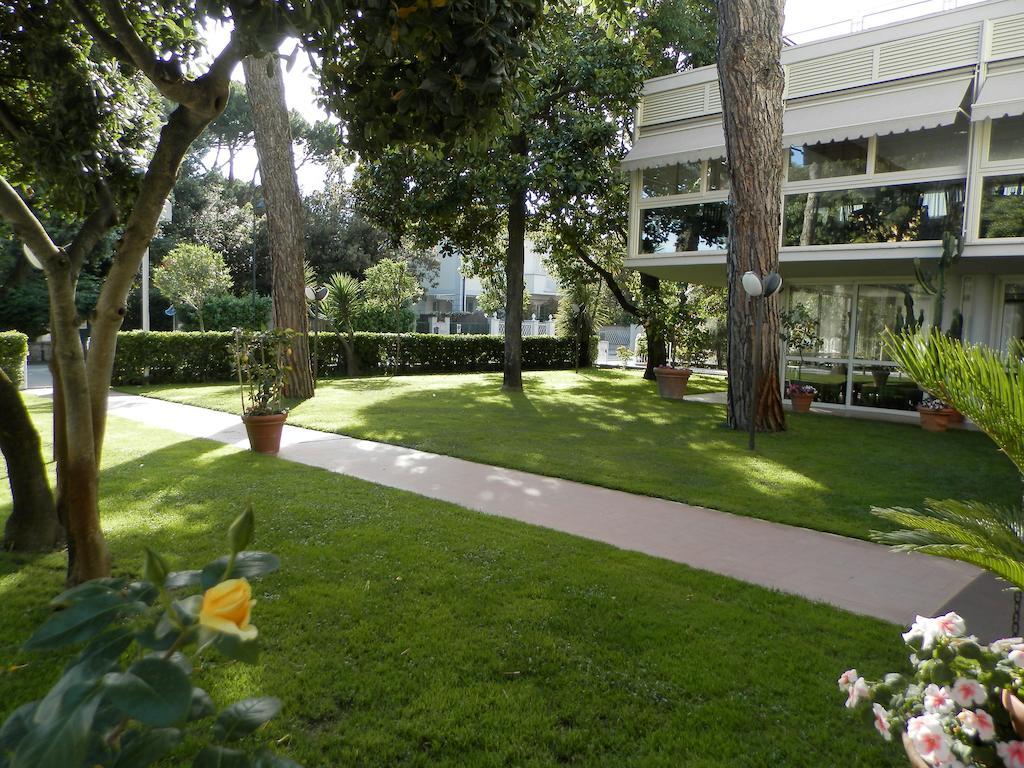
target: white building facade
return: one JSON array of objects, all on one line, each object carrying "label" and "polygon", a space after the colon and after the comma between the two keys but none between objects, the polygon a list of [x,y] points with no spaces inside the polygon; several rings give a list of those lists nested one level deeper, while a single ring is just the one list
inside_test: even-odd
[{"label": "white building facade", "polygon": [[[963,316],[963,339],[1002,348],[1024,334],[1024,0],[992,0],[843,37],[784,48],[782,59],[785,71],[783,222],[780,233],[780,270],[785,280],[783,306],[804,305],[816,320],[821,343],[803,355],[787,354],[786,378],[815,384],[822,403],[858,408],[913,409],[921,398],[920,390],[897,372],[881,351],[882,331],[914,319],[947,330],[958,312]],[[666,279],[724,285],[729,189],[716,67],[707,67],[647,81],[639,109],[634,147],[622,163],[631,176],[629,266]],[[927,274],[942,253],[941,238],[947,231],[963,237],[964,255],[948,274],[943,318],[933,318],[936,301],[917,284],[915,260]]]}]

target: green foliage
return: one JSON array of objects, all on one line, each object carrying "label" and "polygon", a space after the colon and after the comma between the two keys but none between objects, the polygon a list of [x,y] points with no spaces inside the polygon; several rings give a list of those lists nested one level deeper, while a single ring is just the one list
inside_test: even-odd
[{"label": "green foliage", "polygon": [[410,328],[413,320],[412,314],[407,305],[422,292],[421,287],[405,262],[389,258],[385,258],[366,270],[361,287],[362,303],[356,318],[356,327],[360,330],[367,330],[401,332]]},{"label": "green foliage", "polygon": [[17,386],[23,385],[24,366],[28,353],[27,336],[17,331],[0,331],[0,370]]},{"label": "green foliage", "polygon": [[362,304],[362,288],[358,280],[351,276],[341,273],[335,273],[326,281],[327,295],[323,303],[323,311],[328,321],[341,333],[348,333],[352,332]]},{"label": "green foliage", "polygon": [[[188,383],[232,380],[234,370],[230,348],[234,340],[232,333],[156,332],[131,331],[119,333],[113,380],[115,384],[166,383]],[[398,369],[402,373],[423,372],[465,372],[501,370],[504,353],[503,340],[500,336],[472,335],[403,334]],[[572,340],[552,337],[528,337],[523,340],[523,366],[528,369],[574,368],[575,345]],[[377,373],[395,369],[396,334],[355,332],[354,337],[354,353],[360,372]],[[348,335],[321,331],[319,335],[319,370],[326,376],[340,376],[346,373],[344,348]]]},{"label": "green foliage", "polygon": [[0,328],[16,330],[26,334],[29,338],[34,339],[46,333],[49,327],[49,299],[44,277],[38,273],[27,275],[23,280],[6,291],[0,299]]},{"label": "green foliage", "polygon": [[244,331],[236,328],[233,334],[232,352],[243,400],[243,414],[247,416],[269,415],[283,412],[283,393],[292,353],[290,342],[294,332],[290,329],[279,329],[263,331]]},{"label": "green foliage", "polygon": [[[256,308],[254,322],[253,300],[252,295],[237,296],[226,292],[209,297],[205,302],[203,308],[204,325],[207,331],[229,331],[237,327],[252,330],[260,330],[268,325],[272,309],[272,299],[268,296],[258,295],[255,302]],[[188,328],[195,328],[198,324],[198,319],[194,311],[186,305],[180,305],[177,309],[178,320]]]},{"label": "green foliage", "polygon": [[807,351],[816,349],[822,343],[822,339],[817,334],[817,323],[806,305],[802,304],[797,305],[779,313],[780,327],[781,327],[780,336],[790,350],[797,350],[802,354]]},{"label": "green foliage", "polygon": [[212,296],[226,292],[231,286],[231,278],[222,255],[205,245],[181,244],[173,249],[153,272],[153,285],[175,304],[182,303],[190,307],[195,311],[200,331],[205,330],[203,309],[205,304]]},{"label": "green foliage", "polygon": [[[187,731],[195,740],[219,742],[203,747],[203,753],[224,749],[220,744],[244,740],[280,712],[280,702],[272,698],[247,699],[230,705],[218,714],[209,696],[191,682],[192,665],[186,654],[212,647],[229,659],[255,659],[258,652],[255,628],[249,625],[250,589],[247,579],[259,577],[278,569],[277,559],[266,553],[240,551],[252,536],[253,522],[251,510],[237,518],[230,528],[228,566],[217,570],[218,578],[202,585],[206,594],[185,595],[182,590],[196,585],[191,572],[167,573],[164,558],[147,549],[145,573],[158,579],[132,582],[125,578],[96,579],[68,590],[50,603],[56,609],[24,645],[29,651],[49,651],[85,645],[43,699],[25,704],[10,715],[0,731],[0,761],[11,768],[91,768],[99,766],[145,766],[160,760],[178,746]],[[231,592],[230,610],[220,609],[208,591],[213,587]],[[251,758],[247,751],[240,751],[232,765],[247,768],[268,764]],[[243,558],[249,565],[244,574],[230,565]],[[222,642],[225,637],[240,642],[244,649]],[[261,751],[263,760],[276,759]]]},{"label": "green foliage", "polygon": [[[935,397],[951,405],[979,426],[1015,465],[1024,479],[1024,383],[1021,379],[1021,359],[1013,355],[1006,357],[987,347],[965,345],[936,331],[926,334],[896,334],[887,330],[885,340],[886,353],[924,389]],[[1009,507],[978,501],[947,500],[928,500],[924,513],[903,507],[872,510],[875,514],[901,527],[898,531],[876,535],[876,539],[907,551],[917,551],[967,562],[989,570],[1019,588],[1024,588],[1024,511],[1019,504]]]},{"label": "green foliage", "polygon": [[[495,269],[488,272],[481,277],[482,290],[477,299],[477,306],[483,312],[489,315],[505,311],[507,300],[506,275],[503,269]],[[522,299],[522,310],[525,318],[529,318],[532,304],[532,298],[528,289],[524,287]]]}]

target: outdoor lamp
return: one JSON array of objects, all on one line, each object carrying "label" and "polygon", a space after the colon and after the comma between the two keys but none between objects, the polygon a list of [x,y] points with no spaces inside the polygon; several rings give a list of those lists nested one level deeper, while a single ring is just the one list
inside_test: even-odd
[{"label": "outdoor lamp", "polygon": [[315,295],[313,286],[306,285],[304,290],[305,296],[308,301],[315,301]]},{"label": "outdoor lamp", "polygon": [[37,269],[43,270],[44,266],[28,245],[23,245],[23,252],[30,265]]},{"label": "outdoor lamp", "polygon": [[752,298],[760,297],[764,291],[764,287],[760,278],[753,271],[747,271],[742,277],[742,285],[745,292]]},{"label": "outdoor lamp", "polygon": [[752,309],[754,322],[752,329],[752,376],[750,401],[749,434],[749,450],[755,450],[756,418],[757,412],[756,407],[759,388],[759,370],[761,331],[761,303],[756,299],[766,299],[778,293],[782,286],[782,278],[778,273],[773,271],[768,273],[762,278],[752,271],[747,271],[742,277],[742,285],[745,292],[750,298],[753,304]]},{"label": "outdoor lamp", "polygon": [[326,286],[319,286],[313,290],[314,295],[313,300],[317,302],[322,302],[327,296],[328,290]]}]

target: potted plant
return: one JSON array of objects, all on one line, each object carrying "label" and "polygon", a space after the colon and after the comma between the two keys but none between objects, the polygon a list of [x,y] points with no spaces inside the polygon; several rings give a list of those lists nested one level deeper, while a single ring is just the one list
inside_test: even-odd
[{"label": "potted plant", "polygon": [[291,352],[290,339],[293,332],[284,328],[265,331],[246,331],[236,328],[234,332],[233,352],[239,380],[242,405],[242,420],[245,426],[253,452],[276,454],[279,450],[282,431],[287,415],[282,398],[286,374],[290,368],[286,362]]},{"label": "potted plant", "polygon": [[808,384],[790,383],[786,389],[786,394],[791,400],[793,411],[801,413],[805,413],[809,412],[811,404],[818,392],[814,387]]},{"label": "potted plant", "polygon": [[654,369],[658,387],[659,396],[668,399],[684,399],[689,378],[692,373],[692,369],[685,367],[677,367],[673,362],[663,366],[659,366]]},{"label": "potted plant", "polygon": [[681,295],[678,316],[666,328],[666,339],[669,343],[670,356],[667,364],[655,367],[654,371],[660,397],[667,399],[684,399],[692,369],[685,363],[677,363],[677,355],[681,353],[685,360],[689,360],[693,350],[699,346],[701,329],[698,321],[687,308],[685,297]]},{"label": "potted plant", "polygon": [[920,415],[922,429],[927,431],[938,432],[945,432],[954,414],[954,409],[941,400],[927,396],[917,408]]}]

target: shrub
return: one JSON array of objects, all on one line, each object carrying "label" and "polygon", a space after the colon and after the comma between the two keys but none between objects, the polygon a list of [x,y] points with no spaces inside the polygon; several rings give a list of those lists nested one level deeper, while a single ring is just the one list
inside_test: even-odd
[{"label": "shrub", "polygon": [[[259,295],[256,298],[256,321],[254,325],[253,301],[252,295],[240,296],[224,293],[207,298],[203,308],[204,325],[207,331],[229,331],[237,327],[249,330],[260,330],[268,325],[272,307],[271,297]],[[191,328],[198,327],[198,319],[193,309],[187,305],[182,304],[177,309],[179,321]]]},{"label": "shrub", "polygon": [[28,339],[26,335],[15,331],[0,332],[0,367],[16,386],[21,387],[24,383],[24,367],[28,352]]},{"label": "shrub", "polygon": [[[181,383],[232,380],[232,334],[221,332],[151,332],[131,331],[120,333],[113,377],[113,384],[137,384],[146,382],[146,367],[151,383]],[[435,373],[496,371],[502,368],[504,354],[503,337],[488,335],[460,335],[406,334],[402,336],[401,356],[396,369],[401,373]],[[527,337],[523,342],[523,369],[561,369],[574,367],[574,340],[554,337]],[[395,334],[356,332],[355,337],[355,355],[360,373],[373,374],[395,369]],[[346,372],[343,338],[332,332],[321,332],[310,340],[311,354],[317,354],[319,375],[340,376]]]}]

